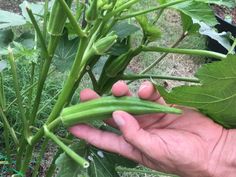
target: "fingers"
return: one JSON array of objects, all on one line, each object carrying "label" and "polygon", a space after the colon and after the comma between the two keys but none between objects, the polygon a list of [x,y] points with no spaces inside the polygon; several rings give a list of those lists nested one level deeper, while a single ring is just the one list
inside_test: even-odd
[{"label": "fingers", "polygon": [[113,113],[113,118],[115,122],[119,128],[123,135],[126,141],[131,144],[135,147],[139,148],[140,151],[145,151],[147,145],[146,142],[151,138],[150,133],[141,128],[138,122],[134,117],[127,113],[122,111],[117,111]]},{"label": "fingers", "polygon": [[148,81],[144,82],[143,82],[139,89],[138,94],[140,98],[147,100],[155,101],[161,104],[166,104],[164,100],[157,91],[152,83]]},{"label": "fingers", "polygon": [[82,102],[87,101],[93,99],[99,98],[100,96],[94,91],[90,89],[85,89],[81,91],[80,94],[80,101]]},{"label": "fingers", "polygon": [[117,111],[113,113],[113,118],[122,133],[123,136],[126,141],[138,149],[139,149],[139,151],[152,159],[156,159],[152,156],[154,154],[157,159],[160,157],[165,157],[165,153],[166,143],[164,139],[159,135],[159,131],[157,128],[154,133],[153,131],[148,132],[141,128],[138,122],[134,117],[127,113],[122,111]]},{"label": "fingers", "polygon": [[69,131],[75,136],[88,142],[88,143],[93,145],[101,149],[112,152],[117,153],[130,159],[140,162],[141,160],[141,156],[139,151],[134,149],[132,145],[128,144],[123,138],[122,136],[119,136],[113,133],[107,132],[102,131],[89,126],[87,125],[81,124],[70,128]]},{"label": "fingers", "polygon": [[112,90],[113,95],[118,97],[123,96],[130,96],[132,95],[129,89],[127,84],[123,81],[119,81],[117,82],[113,85]]}]

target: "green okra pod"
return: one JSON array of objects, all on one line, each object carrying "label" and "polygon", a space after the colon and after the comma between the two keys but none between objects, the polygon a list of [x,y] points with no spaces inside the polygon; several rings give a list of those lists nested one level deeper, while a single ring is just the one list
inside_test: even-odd
[{"label": "green okra pod", "polygon": [[128,52],[121,55],[112,61],[108,67],[106,68],[105,69],[106,75],[113,78],[114,77],[116,77],[118,73],[119,73],[125,69],[129,63],[132,58],[132,55],[133,51],[131,48]]},{"label": "green okra pod", "polygon": [[103,120],[108,118],[111,117],[113,112],[117,110],[121,110],[136,115],[156,113],[167,113],[180,114],[181,110],[174,108],[158,104],[154,102],[142,100],[138,98],[132,97],[116,97],[111,96],[107,97],[103,97],[93,100],[82,103],[79,104],[71,107],[65,108],[62,112],[60,117],[62,122],[64,126],[69,127],[76,124],[81,123],[88,123],[94,120]]},{"label": "green okra pod", "polygon": [[[50,35],[55,36],[60,36],[62,34],[66,21],[67,17],[66,13],[65,13],[63,8],[58,0],[56,0],[53,5],[49,20],[48,27],[48,31]],[[70,8],[71,5],[73,0],[65,0],[65,1]]]}]

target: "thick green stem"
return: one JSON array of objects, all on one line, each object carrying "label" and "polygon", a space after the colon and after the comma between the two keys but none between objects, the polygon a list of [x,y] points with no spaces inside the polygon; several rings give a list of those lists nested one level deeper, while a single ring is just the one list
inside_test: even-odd
[{"label": "thick green stem", "polygon": [[[149,71],[160,62],[170,53],[163,53],[162,55],[151,64],[146,68],[142,71],[139,73],[142,74],[147,73]],[[184,33],[186,32],[182,33],[181,37],[173,44],[172,44],[170,48],[174,48],[178,46],[179,45],[181,41],[183,41],[188,34],[189,33]]]},{"label": "thick green stem", "polygon": [[171,48],[156,47],[148,46],[142,46],[142,51],[147,52],[162,52],[173,53],[184,54],[195,55],[207,57],[211,57],[216,58],[222,60],[227,58],[227,56],[223,54],[215,52],[205,50],[191,49],[187,49]]},{"label": "thick green stem", "polygon": [[[69,96],[70,96],[71,92],[73,89],[73,87],[76,82],[78,78],[81,74],[83,71],[83,67],[85,66],[80,66],[83,56],[85,50],[87,46],[87,40],[86,38],[82,38],[80,41],[79,49],[78,49],[75,61],[73,65],[72,69],[66,82],[58,99],[58,100],[53,108],[53,109],[47,121],[46,120],[46,124],[48,124],[54,120],[60,113],[67,101]],[[33,138],[29,139],[29,140],[31,144],[35,144],[43,135],[43,129],[41,128],[36,134]]]},{"label": "thick green stem", "polygon": [[[28,97],[27,96],[28,100],[28,108],[26,110],[27,114],[26,112],[27,118],[29,121],[30,117],[29,117],[32,104],[33,90],[34,90],[33,87],[29,90]],[[33,85],[34,83],[35,66],[35,63],[31,62],[32,67],[31,68],[30,83],[30,85]]]},{"label": "thick green stem", "polygon": [[48,51],[46,46],[45,39],[42,33],[41,32],[41,31],[35,18],[34,17],[34,16],[31,9],[28,7],[26,7],[27,12],[34,27],[37,34],[38,35],[41,46],[42,48],[43,54],[46,58],[50,57],[48,55]]},{"label": "thick green stem", "polygon": [[15,89],[16,97],[18,102],[18,106],[21,116],[23,125],[23,129],[25,138],[27,138],[28,134],[27,130],[28,130],[27,120],[26,118],[25,111],[23,105],[23,101],[20,91],[19,83],[19,79],[18,77],[15,63],[12,49],[10,47],[8,48],[9,54],[9,60],[10,64],[13,77],[14,89]]},{"label": "thick green stem", "polygon": [[36,97],[34,103],[31,115],[30,124],[31,126],[34,123],[38,109],[40,104],[42,93],[46,79],[47,79],[48,73],[51,63],[53,56],[54,53],[59,40],[59,37],[57,36],[51,36],[49,43],[48,52],[49,52],[49,56],[45,61],[43,64],[42,70],[40,76],[38,84],[37,89]]},{"label": "thick green stem", "polygon": [[140,11],[126,15],[122,16],[117,19],[122,20],[124,20],[125,19],[134,17],[140,15],[146,14],[157,10],[166,8],[180,3],[186,2],[186,0],[176,0],[176,1],[168,3],[155,7],[145,10]]},{"label": "thick green stem", "polygon": [[143,75],[145,74],[141,75],[143,74],[136,75],[128,74],[130,75],[125,75],[121,76],[121,79],[124,80],[132,80],[147,79],[147,78],[158,79],[170,80],[181,81],[196,83],[200,83],[201,82],[197,79],[193,78],[175,77],[177,76],[167,76],[157,75],[149,74]]},{"label": "thick green stem", "polygon": [[44,9],[43,25],[43,38],[46,39],[47,35],[47,28],[48,16],[49,10],[48,12],[49,0],[45,0]]},{"label": "thick green stem", "polygon": [[27,147],[26,145],[26,150],[24,151],[26,151],[24,160],[21,167],[20,172],[25,175],[30,163],[31,158],[32,158],[34,147],[29,145]]},{"label": "thick green stem", "polygon": [[89,166],[89,162],[80,156],[67,146],[61,141],[60,140],[57,136],[50,132],[46,126],[44,126],[44,132],[46,136],[52,140],[62,149],[63,149],[63,151],[77,163],[80,165],[84,168],[90,167]]}]

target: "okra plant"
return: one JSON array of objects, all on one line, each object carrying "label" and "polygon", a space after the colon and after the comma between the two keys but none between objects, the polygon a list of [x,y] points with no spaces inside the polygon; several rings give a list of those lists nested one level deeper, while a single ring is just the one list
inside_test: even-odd
[{"label": "okra plant", "polygon": [[[7,157],[4,162],[13,168],[12,175],[17,176],[39,176],[39,169],[50,141],[59,146],[46,173],[47,177],[54,176],[58,167],[57,176],[100,176],[119,176],[118,172],[123,170],[117,166],[133,168],[136,164],[117,155],[99,150],[81,141],[73,139],[69,134],[63,135],[59,134],[60,130],[79,123],[92,123],[109,118],[114,110],[123,110],[133,114],[168,113],[181,114],[181,110],[160,105],[151,102],[129,97],[117,98],[109,96],[112,85],[119,80],[133,81],[140,79],[159,79],[183,81],[198,84],[206,84],[205,78],[190,78],[145,74],[161,61],[169,53],[185,54],[216,58],[220,60],[236,60],[233,54],[226,55],[205,50],[175,48],[189,35],[198,32],[200,22],[213,26],[218,23],[207,3],[218,3],[214,1],[190,0],[156,0],[149,0],[154,4],[152,8],[140,9],[141,0],[90,0],[86,1],[72,0],[58,0],[50,1],[46,0],[38,6],[43,10],[35,12],[31,9],[38,4],[23,3],[23,16],[0,10],[1,14],[8,14],[9,19],[5,20],[8,26],[0,24],[1,34],[6,34],[5,38],[9,42],[3,42],[1,51],[2,59],[0,66],[5,68],[7,59],[12,76],[15,95],[15,99],[12,103],[6,96],[4,90],[5,70],[1,72],[0,104],[1,130],[3,134],[4,144],[1,149]],[[71,57],[64,63],[71,63],[68,76],[64,81],[62,89],[55,96],[55,103],[42,126],[38,127],[37,121],[40,108],[44,104],[41,97],[46,93],[47,79],[53,71],[53,66],[59,63],[58,52],[68,45],[61,45],[61,41],[73,47],[67,50]],[[38,51],[37,62],[31,61],[31,71],[28,82],[30,87],[23,91],[21,87],[17,59],[17,48],[18,44],[12,36],[11,26],[25,25],[34,31],[34,51]],[[169,8],[179,11],[182,21],[183,31],[179,39],[169,48],[156,45],[155,41],[161,37],[161,31],[158,25],[158,21],[163,12]],[[132,74],[127,74],[126,70],[131,61],[142,52],[161,52],[162,56],[140,73]],[[87,73],[90,77],[94,90],[100,94],[101,98],[83,103],[78,102],[72,106],[72,99],[80,85],[81,81]],[[15,129],[9,119],[9,111],[14,103],[17,103],[21,125],[20,129]],[[137,45],[133,45],[132,36],[136,31],[142,31],[142,39]],[[210,115],[217,108],[199,107],[193,104],[189,105],[196,107]],[[214,120],[229,127],[232,121],[220,120],[218,116],[211,115]],[[159,88],[169,101],[175,103],[174,94],[169,94]],[[116,131],[100,122],[100,128],[110,131]],[[94,75],[94,69],[99,63],[101,67],[98,75]],[[189,106],[187,100],[179,100],[178,103]],[[149,19],[150,14],[155,16],[153,20]],[[20,23],[15,23],[13,18],[18,19]],[[186,97],[178,96],[178,90],[176,94],[179,99]],[[207,94],[213,93],[209,88]],[[101,60],[106,62],[101,65]]]}]

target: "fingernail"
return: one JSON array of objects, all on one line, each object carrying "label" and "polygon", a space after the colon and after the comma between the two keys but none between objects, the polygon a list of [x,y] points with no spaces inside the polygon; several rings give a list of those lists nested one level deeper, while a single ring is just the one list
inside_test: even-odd
[{"label": "fingernail", "polygon": [[125,125],[125,122],[123,118],[120,114],[114,113],[113,114],[113,118],[115,122],[118,126],[122,126]]}]

